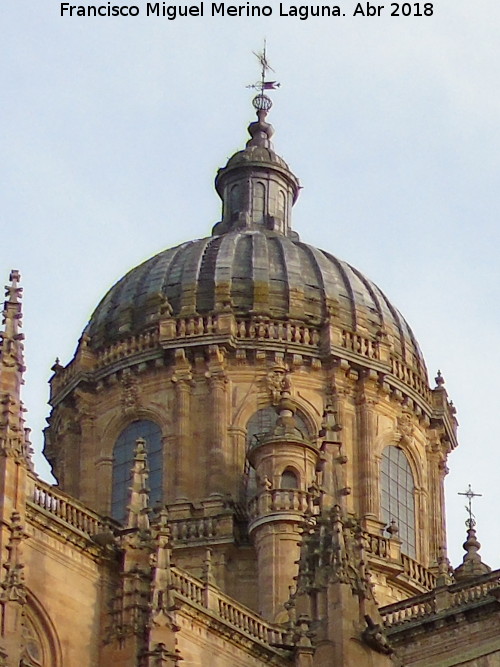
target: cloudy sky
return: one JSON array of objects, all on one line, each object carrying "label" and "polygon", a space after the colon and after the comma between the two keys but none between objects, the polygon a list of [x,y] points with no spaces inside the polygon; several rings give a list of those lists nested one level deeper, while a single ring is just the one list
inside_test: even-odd
[{"label": "cloudy sky", "polygon": [[[59,1],[3,0],[1,9],[1,221],[0,268],[5,281],[11,268],[18,268],[23,275],[27,371],[24,395],[40,474],[47,479],[48,469],[40,454],[51,366],[57,355],[64,364],[70,360],[82,329],[105,291],[130,268],[164,248],[208,234],[219,217],[219,202],[212,185],[215,172],[246,139],[246,125],[252,119],[251,92],[244,87],[259,77],[253,53],[267,36],[268,54],[283,87],[274,94],[275,147],[299,176],[304,189],[295,208],[294,227],[305,241],[324,248],[357,267],[381,287],[405,315],[420,342],[432,378],[440,367],[460,421],[460,448],[450,457],[447,493],[450,555],[457,566],[464,536],[464,499],[456,495],[470,484],[483,495],[475,504],[484,561],[500,568],[499,506],[497,373],[500,367],[500,229],[499,43],[500,5],[497,0],[438,0],[432,16],[393,17],[388,3],[378,17],[351,16],[358,3],[346,0],[340,5],[345,16],[302,19],[279,15],[279,3],[269,0],[272,17],[211,17],[211,3],[204,2],[204,16],[175,19],[146,16],[146,3],[138,0],[139,17],[61,17]],[[423,11],[424,3],[410,3],[406,9]]]}]

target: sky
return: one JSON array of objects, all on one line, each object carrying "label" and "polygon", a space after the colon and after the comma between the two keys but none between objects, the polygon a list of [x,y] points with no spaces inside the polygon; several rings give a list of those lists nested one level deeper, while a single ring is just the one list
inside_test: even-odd
[{"label": "sky", "polygon": [[[260,78],[254,52],[267,39],[269,59],[282,86],[273,94],[274,106],[269,117],[275,128],[274,145],[300,179],[303,189],[294,210],[293,224],[303,240],[327,250],[355,266],[378,285],[404,314],[423,349],[431,381],[440,368],[458,412],[460,446],[450,457],[446,484],[449,552],[453,565],[460,563],[465,532],[465,498],[456,495],[470,484],[480,496],[474,506],[483,561],[500,568],[500,494],[496,395],[500,365],[500,224],[500,146],[499,116],[500,6],[497,0],[441,0],[431,4],[433,16],[415,16],[427,3],[404,3],[409,16],[391,16],[397,4],[359,3],[383,8],[378,16],[353,15],[358,3],[348,0],[339,3],[343,16],[300,18],[280,15],[280,3],[267,0],[272,16],[211,16],[212,3],[203,2],[204,15],[170,19],[146,15],[146,2],[135,0],[140,15],[112,17],[61,16],[61,3],[54,0],[2,0],[0,11],[1,160],[0,165],[0,279],[7,280],[11,267],[21,270],[24,293],[24,325],[27,371],[23,396],[40,476],[51,479],[42,451],[50,369],[56,357],[68,364],[92,311],[110,286],[132,267],[165,248],[208,234],[221,213],[213,182],[216,171],[246,140],[246,126],[253,118],[249,85]],[[281,12],[290,14],[289,1]]]}]

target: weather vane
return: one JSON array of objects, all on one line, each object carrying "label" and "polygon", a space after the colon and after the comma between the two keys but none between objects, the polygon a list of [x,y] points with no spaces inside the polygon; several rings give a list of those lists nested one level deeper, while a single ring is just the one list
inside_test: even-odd
[{"label": "weather vane", "polygon": [[482,496],[482,494],[478,494],[473,492],[470,483],[467,492],[459,492],[458,495],[462,495],[468,497],[468,505],[464,506],[470,517],[465,522],[468,529],[472,529],[476,524],[474,516],[472,512],[472,502],[473,498]]},{"label": "weather vane", "polygon": [[259,92],[253,100],[253,104],[256,110],[263,110],[268,111],[272,105],[271,99],[264,94],[264,90],[274,90],[280,87],[281,83],[274,81],[266,80],[269,71],[274,73],[273,67],[271,67],[267,58],[266,47],[266,41],[265,39],[262,51],[258,52],[253,52],[257,59],[261,67],[261,80],[253,84],[248,85],[247,88],[258,90]]}]

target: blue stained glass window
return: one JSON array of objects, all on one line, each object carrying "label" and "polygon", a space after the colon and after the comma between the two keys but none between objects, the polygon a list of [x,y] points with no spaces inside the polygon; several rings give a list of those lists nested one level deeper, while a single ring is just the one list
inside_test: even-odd
[{"label": "blue stained glass window", "polygon": [[394,519],[399,529],[398,536],[402,543],[402,552],[413,558],[416,558],[416,539],[414,491],[415,487],[413,475],[407,457],[401,448],[394,446],[387,446],[382,453],[380,486],[381,492],[381,506],[382,520],[388,525]]},{"label": "blue stained glass window", "polygon": [[114,449],[111,516],[119,521],[124,522],[126,518],[126,509],[129,502],[130,493],[131,473],[136,442],[137,438],[143,438],[146,442],[146,448],[148,456],[148,465],[149,471],[148,484],[150,491],[150,502],[151,506],[162,499],[162,437],[160,427],[152,421],[146,420],[138,420],[133,422],[122,431],[115,444]]}]

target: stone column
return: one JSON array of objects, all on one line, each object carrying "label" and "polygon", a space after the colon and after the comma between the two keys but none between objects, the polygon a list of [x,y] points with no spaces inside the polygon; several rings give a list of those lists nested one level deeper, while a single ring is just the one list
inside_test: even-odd
[{"label": "stone column", "polygon": [[176,486],[175,493],[176,499],[183,500],[187,498],[189,494],[189,458],[188,454],[190,449],[190,416],[192,383],[190,371],[185,371],[183,374],[177,373],[171,378],[175,385],[175,422],[176,426],[175,461],[175,472]]}]

